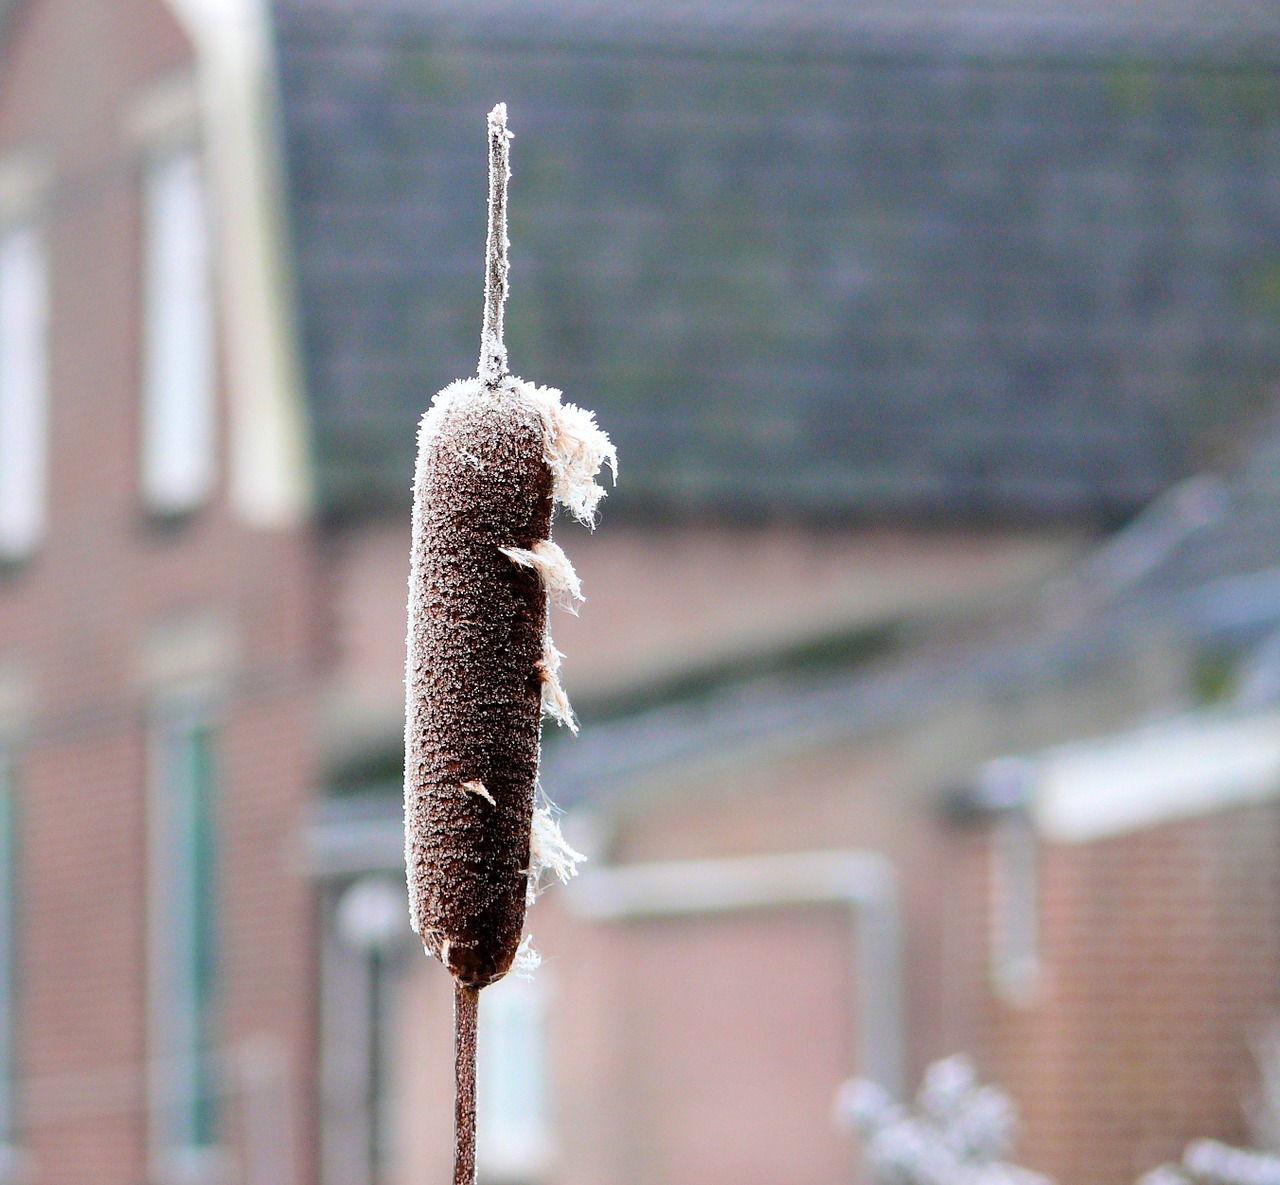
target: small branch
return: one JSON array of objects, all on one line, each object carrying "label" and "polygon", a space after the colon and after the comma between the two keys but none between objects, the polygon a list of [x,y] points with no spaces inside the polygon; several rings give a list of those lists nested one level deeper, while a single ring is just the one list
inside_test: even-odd
[{"label": "small branch", "polygon": [[508,287],[507,187],[510,175],[510,135],[506,126],[506,105],[501,102],[488,114],[489,161],[489,193],[486,253],[485,300],[478,377],[487,388],[494,389],[508,374],[507,354],[503,336],[503,309]]},{"label": "small branch", "polygon": [[455,983],[454,1011],[455,1023],[455,1136],[454,1185],[474,1185],[476,1177],[475,1158],[476,1130],[476,1064],[479,990]]}]

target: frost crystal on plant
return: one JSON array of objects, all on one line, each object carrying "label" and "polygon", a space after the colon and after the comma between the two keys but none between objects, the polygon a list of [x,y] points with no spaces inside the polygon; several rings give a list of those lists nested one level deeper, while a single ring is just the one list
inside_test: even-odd
[{"label": "frost crystal on plant", "polygon": [[1241,1149],[1213,1139],[1194,1140],[1185,1147],[1181,1164],[1161,1165],[1139,1179],[1138,1185],[1280,1185],[1280,1025],[1273,1025],[1256,1044],[1254,1054],[1259,1073],[1259,1088],[1247,1109],[1257,1149]]},{"label": "frost crystal on plant", "polygon": [[1280,1157],[1270,1153],[1238,1148],[1215,1140],[1201,1139],[1187,1145],[1180,1165],[1163,1165],[1141,1177],[1138,1185],[1280,1185]]},{"label": "frost crystal on plant", "polygon": [[876,1185],[1053,1185],[1048,1177],[1002,1160],[1010,1152],[1017,1116],[1010,1097],[994,1086],[979,1086],[971,1062],[961,1055],[935,1062],[928,1070],[912,1110],[896,1103],[878,1083],[855,1079],[844,1084],[837,1098],[837,1115],[842,1122],[862,1136],[868,1173]]}]

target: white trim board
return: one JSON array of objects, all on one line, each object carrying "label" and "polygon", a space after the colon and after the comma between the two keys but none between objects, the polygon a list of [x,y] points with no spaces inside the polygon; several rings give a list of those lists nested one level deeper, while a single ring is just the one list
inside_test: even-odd
[{"label": "white trim board", "polygon": [[1089,842],[1280,795],[1280,711],[1260,714],[1192,714],[1114,737],[1073,744],[1046,751],[1033,759],[1034,773],[1029,805],[1040,833],[1047,840],[1068,843]]},{"label": "white trim board", "polygon": [[302,371],[294,329],[289,247],[285,228],[283,162],[271,39],[269,6],[265,0],[167,0],[196,47],[196,80],[211,176],[211,199],[215,214],[218,296],[227,342],[230,408],[230,496],[242,520],[262,528],[291,527],[310,512],[312,495]]}]

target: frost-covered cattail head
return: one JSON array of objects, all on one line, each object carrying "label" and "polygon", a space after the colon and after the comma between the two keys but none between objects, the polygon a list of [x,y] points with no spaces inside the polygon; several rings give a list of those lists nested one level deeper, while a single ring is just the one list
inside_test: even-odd
[{"label": "frost-covered cattail head", "polygon": [[560,658],[546,627],[549,601],[572,606],[582,595],[577,575],[550,533],[556,503],[589,523],[604,492],[596,479],[605,463],[616,469],[614,449],[589,412],[563,402],[558,391],[511,376],[501,327],[508,272],[505,218],[510,141],[504,104],[489,114],[490,190],[483,327],[478,376],[451,384],[436,396],[420,425],[414,495],[408,630],[405,792],[406,858],[412,923],[426,946],[465,988],[481,988],[507,973],[520,949],[525,909],[545,871],[567,879],[579,858],[564,842],[549,803],[537,804],[540,719],[545,713],[574,728],[572,711],[559,679]]}]

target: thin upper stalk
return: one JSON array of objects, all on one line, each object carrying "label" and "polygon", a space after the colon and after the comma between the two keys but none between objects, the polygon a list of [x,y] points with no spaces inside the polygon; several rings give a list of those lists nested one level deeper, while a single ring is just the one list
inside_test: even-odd
[{"label": "thin upper stalk", "polygon": [[503,327],[503,308],[508,289],[509,243],[507,232],[507,188],[510,175],[510,134],[507,130],[505,104],[497,104],[488,115],[489,174],[488,225],[486,247],[485,292],[482,335],[478,374],[482,383],[492,390],[509,374]]}]

